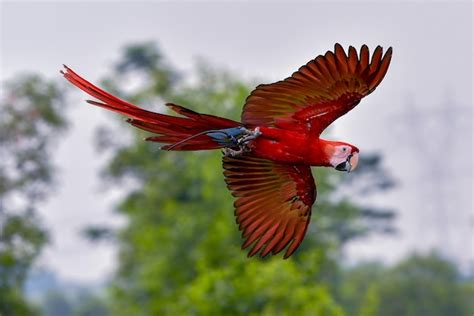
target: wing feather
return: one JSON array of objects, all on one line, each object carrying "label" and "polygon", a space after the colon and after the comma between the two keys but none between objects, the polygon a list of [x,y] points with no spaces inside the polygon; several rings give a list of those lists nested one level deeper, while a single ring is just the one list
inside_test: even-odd
[{"label": "wing feather", "polygon": [[316,188],[309,166],[296,166],[280,164],[267,160],[246,156],[241,157],[224,157],[223,163],[226,182],[236,200],[234,204],[236,219],[245,241],[242,246],[243,249],[253,246],[247,255],[252,256],[258,253],[263,257],[270,253],[277,254],[289,245],[284,257],[288,257],[296,250],[303,240],[310,217],[311,208],[316,198]]},{"label": "wing feather", "polygon": [[290,77],[276,83],[260,85],[253,91],[247,99],[242,114],[242,122],[249,126],[265,125],[278,127],[278,123],[292,121],[295,129],[301,130],[300,125],[305,125],[309,122],[315,132],[320,133],[335,120],[355,107],[362,98],[374,91],[384,77],[388,69],[392,54],[392,48],[388,49],[384,56],[382,47],[378,46],[371,57],[367,45],[361,47],[359,57],[355,48],[350,46],[347,53],[340,44],[336,44],[333,52],[329,51],[324,55],[320,55],[303,66]]}]

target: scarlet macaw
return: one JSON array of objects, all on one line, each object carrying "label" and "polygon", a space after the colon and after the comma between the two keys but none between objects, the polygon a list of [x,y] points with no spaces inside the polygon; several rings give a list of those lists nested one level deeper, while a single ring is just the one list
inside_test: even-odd
[{"label": "scarlet macaw", "polygon": [[258,254],[263,257],[270,253],[274,255],[287,248],[284,258],[290,257],[302,242],[310,220],[312,206],[316,198],[316,188],[310,166],[325,166],[349,172],[357,168],[359,148],[344,142],[325,140],[319,137],[322,131],[338,118],[354,108],[362,98],[374,91],[386,74],[392,55],[391,46],[383,56],[383,49],[378,45],[369,62],[369,49],[365,44],[361,47],[359,57],[355,48],[350,46],[347,55],[341,45],[336,44],[334,51],[316,57],[283,81],[257,86],[246,100],[241,117],[242,123],[216,116],[198,113],[175,104],[167,104],[179,117],[150,112],[118,98],[88,82],[66,66],[62,75],[74,85],[101,101],[87,100],[88,103],[117,112],[130,118],[126,121],[136,127],[157,134],[146,140],[168,144],[161,149],[176,151],[222,149],[225,181],[235,200],[235,215],[244,239],[243,250],[253,244],[248,256]]}]

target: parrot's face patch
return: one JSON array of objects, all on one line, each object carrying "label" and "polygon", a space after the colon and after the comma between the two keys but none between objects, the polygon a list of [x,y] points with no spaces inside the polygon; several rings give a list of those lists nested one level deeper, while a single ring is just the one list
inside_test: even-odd
[{"label": "parrot's face patch", "polygon": [[336,170],[341,171],[351,172],[356,169],[359,160],[358,149],[352,146],[348,145],[340,145],[335,147],[335,149],[330,161],[331,164]]}]

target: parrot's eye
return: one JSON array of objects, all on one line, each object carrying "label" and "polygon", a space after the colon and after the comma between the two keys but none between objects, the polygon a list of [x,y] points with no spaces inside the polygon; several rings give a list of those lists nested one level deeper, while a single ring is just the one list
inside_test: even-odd
[{"label": "parrot's eye", "polygon": [[348,150],[346,149],[348,148],[344,147],[342,148],[343,152],[346,152]]}]

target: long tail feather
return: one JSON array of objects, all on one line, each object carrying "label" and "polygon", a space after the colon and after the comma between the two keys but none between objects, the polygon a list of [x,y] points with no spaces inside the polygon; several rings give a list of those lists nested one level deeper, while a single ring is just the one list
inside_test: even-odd
[{"label": "long tail feather", "polygon": [[116,97],[87,81],[70,68],[64,65],[65,70],[61,72],[68,81],[91,96],[101,101],[87,100],[88,103],[119,113],[128,117],[127,122],[136,127],[147,131],[157,135],[147,138],[148,141],[154,141],[168,144],[161,149],[170,150],[201,150],[222,148],[221,144],[211,137],[207,136],[205,132],[211,132],[217,130],[241,126],[241,124],[235,121],[211,115],[201,114],[172,103],[165,104],[171,109],[184,117],[179,117],[162,114],[149,111]]}]

